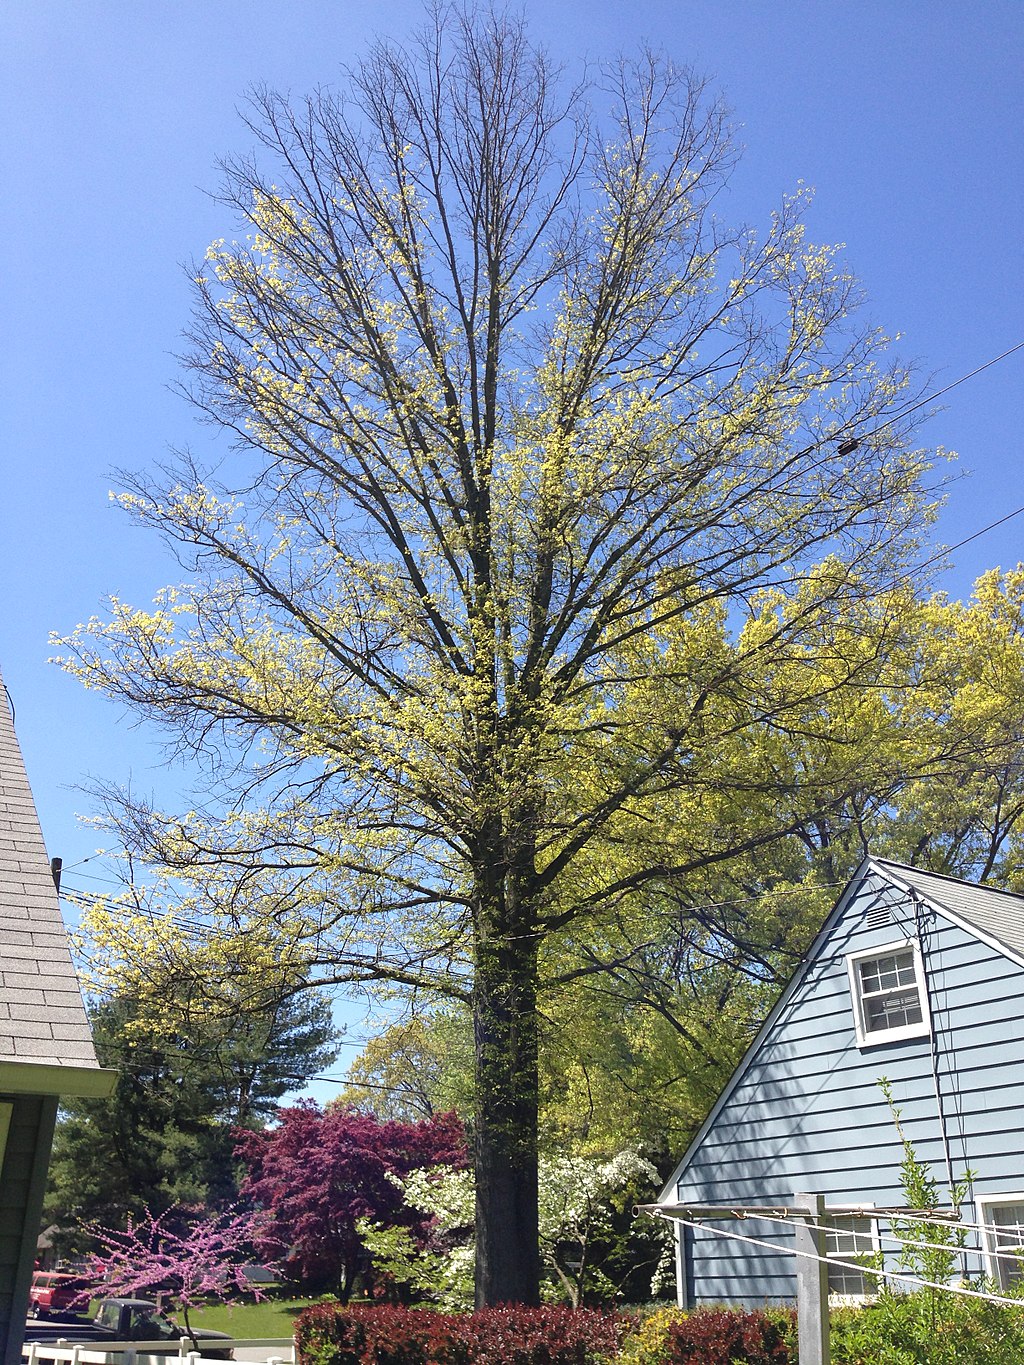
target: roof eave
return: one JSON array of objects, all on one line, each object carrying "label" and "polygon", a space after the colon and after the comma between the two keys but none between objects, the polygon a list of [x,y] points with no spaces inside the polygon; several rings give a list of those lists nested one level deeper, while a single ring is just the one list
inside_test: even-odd
[{"label": "roof eave", "polygon": [[901,877],[886,860],[870,860],[877,871],[905,891],[921,899],[938,914],[945,918],[962,930],[1020,966],[1024,967],[1024,953],[999,939],[975,922],[964,917],[916,885],[911,880]]},{"label": "roof eave", "polygon": [[118,1071],[94,1066],[81,1066],[70,1064],[45,1063],[0,1059],[0,1093],[50,1095],[84,1098],[107,1098],[113,1091],[118,1077]]}]

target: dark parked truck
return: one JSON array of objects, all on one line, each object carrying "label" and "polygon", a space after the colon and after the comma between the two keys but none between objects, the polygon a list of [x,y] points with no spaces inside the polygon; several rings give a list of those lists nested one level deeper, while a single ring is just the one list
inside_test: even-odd
[{"label": "dark parked truck", "polygon": [[[42,1324],[28,1320],[24,1342],[52,1343],[59,1339],[69,1342],[89,1345],[105,1342],[126,1342],[167,1343],[166,1351],[157,1346],[151,1351],[142,1354],[178,1354],[180,1339],[189,1335],[183,1327],[151,1301],[142,1299],[106,1298],[101,1300],[94,1318]],[[228,1334],[204,1329],[194,1329],[193,1333],[203,1358],[233,1359],[231,1348],[216,1343],[232,1341]]]}]

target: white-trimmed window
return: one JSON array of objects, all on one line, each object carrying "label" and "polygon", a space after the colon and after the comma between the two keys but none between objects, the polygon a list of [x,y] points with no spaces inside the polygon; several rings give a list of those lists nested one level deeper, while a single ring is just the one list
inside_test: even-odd
[{"label": "white-trimmed window", "polygon": [[1024,1278],[1024,1193],[977,1196],[979,1220],[983,1225],[983,1238],[988,1274],[1002,1288],[1007,1290],[1019,1284]]},{"label": "white-trimmed window", "polygon": [[861,1047],[929,1034],[930,1030],[922,960],[916,943],[904,941],[849,955],[847,961],[858,1043]]},{"label": "white-trimmed window", "polygon": [[855,1268],[850,1265],[828,1265],[828,1291],[831,1298],[860,1301],[875,1293],[874,1283],[868,1279],[870,1265],[877,1268],[880,1245],[876,1221],[869,1218],[839,1215],[831,1217],[825,1229],[826,1257],[849,1263],[854,1262],[864,1263],[865,1269]]}]

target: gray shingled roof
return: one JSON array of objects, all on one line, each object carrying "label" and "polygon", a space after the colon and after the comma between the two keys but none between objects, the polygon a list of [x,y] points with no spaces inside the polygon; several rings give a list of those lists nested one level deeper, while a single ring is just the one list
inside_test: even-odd
[{"label": "gray shingled roof", "polygon": [[945,908],[953,915],[1019,957],[1024,958],[1024,896],[930,872],[887,860],[871,859],[875,865],[914,889],[939,909]]},{"label": "gray shingled roof", "polygon": [[5,694],[0,690],[0,1064],[15,1063],[99,1070],[90,1028],[69,947],[39,823]]}]

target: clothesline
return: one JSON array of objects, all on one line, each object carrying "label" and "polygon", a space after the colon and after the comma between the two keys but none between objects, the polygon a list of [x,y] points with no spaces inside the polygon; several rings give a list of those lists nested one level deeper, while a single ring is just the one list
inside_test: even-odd
[{"label": "clothesline", "polygon": [[[973,1298],[1001,1305],[1024,1308],[1022,1300],[971,1289],[961,1285],[951,1285],[929,1280],[903,1272],[867,1267],[861,1262],[849,1261],[767,1241],[709,1225],[698,1220],[649,1208],[654,1216],[666,1217],[716,1236],[730,1239],[788,1255],[792,1255],[822,1264],[856,1271],[922,1288],[930,1288],[960,1296]],[[764,1217],[763,1212],[749,1216]]]},{"label": "clothesline", "polygon": [[[967,1253],[987,1256],[1020,1264],[1024,1248],[1017,1250],[997,1250],[974,1244],[952,1245],[925,1241],[904,1237],[891,1231],[887,1232],[879,1228],[877,1234],[879,1238],[917,1249],[946,1251],[956,1255]],[[791,1222],[791,1218],[763,1213],[754,1215],[763,1221],[775,1222],[785,1225]],[[976,1228],[985,1228],[984,1224],[964,1223],[950,1225],[967,1231]],[[861,1217],[860,1213],[830,1213],[828,1217],[842,1218]],[[835,1231],[848,1234],[852,1231],[847,1228],[836,1228]],[[935,1224],[934,1220],[909,1220]],[[694,1225],[704,1226],[699,1220]],[[830,1263],[834,1263],[833,1258],[829,1256]]]}]

